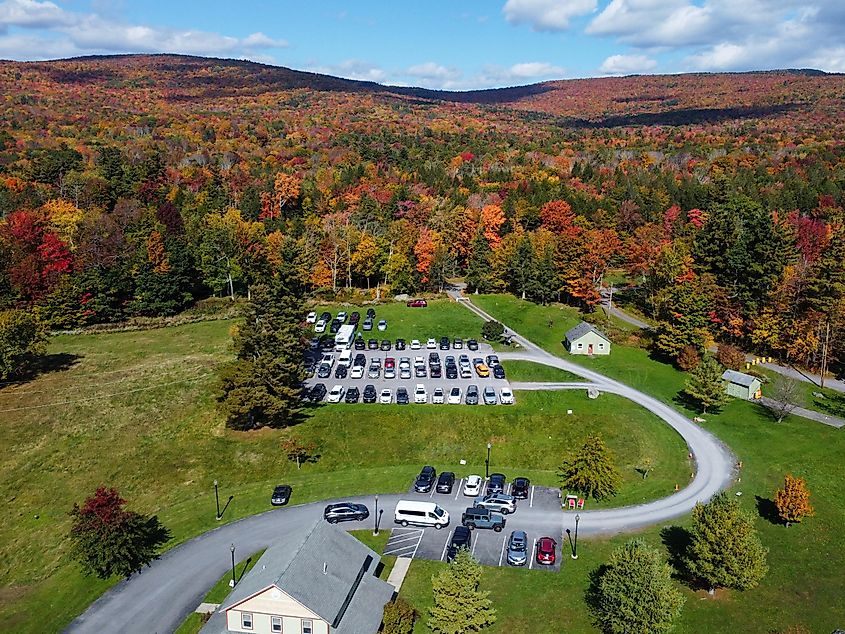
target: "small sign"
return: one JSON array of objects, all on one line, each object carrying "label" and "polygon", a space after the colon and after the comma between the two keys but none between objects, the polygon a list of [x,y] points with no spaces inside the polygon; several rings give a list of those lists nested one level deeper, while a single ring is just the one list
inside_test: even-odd
[{"label": "small sign", "polygon": [[459,462],[460,465],[466,465],[467,463],[468,462],[464,459],[461,459]]},{"label": "small sign", "polygon": [[573,410],[572,409],[568,409],[567,412],[568,415],[572,415],[573,414]]}]

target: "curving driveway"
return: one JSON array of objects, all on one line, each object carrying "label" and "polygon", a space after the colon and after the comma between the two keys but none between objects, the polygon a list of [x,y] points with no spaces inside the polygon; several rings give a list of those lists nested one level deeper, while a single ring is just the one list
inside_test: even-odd
[{"label": "curving driveway", "polygon": [[[170,550],[142,572],[118,584],[97,600],[67,628],[66,632],[81,633],[123,632],[148,634],[172,632],[200,602],[207,591],[230,567],[230,544],[235,544],[238,558],[265,548],[293,533],[303,530],[321,517],[324,502],[270,511],[219,527]],[[585,534],[615,533],[637,529],[687,514],[697,502],[705,502],[731,482],[735,460],[730,451],[713,436],[667,405],[619,382],[550,354],[516,333],[511,333],[524,349],[520,352],[500,353],[500,359],[527,360],[559,368],[585,378],[587,382],[524,385],[534,389],[583,389],[593,385],[601,391],[619,394],[643,406],[661,418],[683,437],[696,460],[697,472],[689,485],[675,495],[643,505],[594,511],[582,510],[579,531]],[[523,508],[508,521],[513,528],[528,527],[535,531],[561,534],[564,528],[572,526],[574,513],[550,511],[537,508]],[[380,507],[386,510],[382,525],[387,530],[392,525],[390,515],[397,500],[408,495],[380,495]],[[486,320],[492,317],[455,292],[456,300]],[[463,502],[456,500],[454,504],[443,504],[451,514],[459,513]],[[353,523],[348,528],[370,528],[372,521]],[[373,508],[372,496],[353,499]]]}]

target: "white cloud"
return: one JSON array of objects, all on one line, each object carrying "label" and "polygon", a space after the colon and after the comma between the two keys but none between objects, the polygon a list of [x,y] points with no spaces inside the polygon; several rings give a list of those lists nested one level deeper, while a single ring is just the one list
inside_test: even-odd
[{"label": "white cloud", "polygon": [[460,78],[462,73],[459,69],[446,67],[433,62],[427,62],[409,67],[405,72],[406,75],[423,79],[452,80]]},{"label": "white cloud", "polygon": [[388,77],[388,73],[381,67],[365,61],[354,59],[348,59],[337,64],[331,65],[315,65],[309,66],[306,70],[311,72],[330,75],[350,79],[381,83]]},{"label": "white cloud", "polygon": [[657,61],[644,55],[626,55],[618,54],[607,57],[600,67],[599,72],[606,75],[624,75],[644,73],[648,72],[656,68]]},{"label": "white cloud", "polygon": [[688,4],[685,0],[612,0],[602,12],[587,26],[587,33],[593,35],[618,37],[623,42],[637,46],[649,47],[656,46],[677,46],[694,44],[702,38],[707,38],[709,30],[713,28],[713,12],[711,7]]},{"label": "white cloud", "polygon": [[561,67],[545,62],[526,62],[512,65],[508,70],[509,77],[518,78],[524,78],[531,79],[539,77],[560,77],[565,73],[565,69]]},{"label": "white cloud", "polygon": [[572,18],[595,11],[597,4],[597,0],[507,0],[502,10],[507,20],[514,24],[528,24],[536,31],[562,31],[568,29]]},{"label": "white cloud", "polygon": [[0,4],[0,25],[25,27],[30,28],[48,28],[72,24],[75,20],[74,14],[65,11],[53,2],[33,0],[6,0]]}]

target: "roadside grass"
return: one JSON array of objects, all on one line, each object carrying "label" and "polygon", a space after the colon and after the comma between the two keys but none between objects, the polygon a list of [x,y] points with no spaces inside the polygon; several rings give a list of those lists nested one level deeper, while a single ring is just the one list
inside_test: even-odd
[{"label": "roadside grass", "polygon": [[564,382],[583,381],[583,378],[564,370],[541,364],[528,361],[510,360],[505,360],[501,361],[506,373],[507,379],[512,382]]},{"label": "roadside grass", "polygon": [[378,571],[377,577],[386,582],[390,574],[396,561],[396,557],[391,555],[386,556],[382,554],[390,537],[390,529],[380,529],[378,536],[373,534],[372,530],[353,530],[348,532],[381,556],[381,567]]},{"label": "roadside grass", "polygon": [[[538,484],[557,485],[556,469],[564,452],[578,445],[588,432],[600,431],[616,456],[626,484],[612,504],[628,504],[665,495],[679,478],[688,476],[686,449],[681,439],[649,412],[610,394],[591,402],[583,392],[519,393],[514,407],[385,406],[339,405],[315,407],[306,421],[292,429],[243,433],[227,431],[215,408],[215,365],[229,357],[229,321],[211,321],[157,330],[56,337],[49,343],[49,358],[71,368],[49,372],[25,384],[0,388],[0,441],[6,449],[0,459],[0,493],[9,510],[9,519],[0,526],[0,554],[5,564],[0,573],[0,615],[7,627],[21,632],[58,631],[116,581],[84,576],[67,554],[68,510],[101,485],[116,486],[133,510],[156,514],[175,536],[169,547],[216,527],[213,481],[219,480],[221,504],[234,495],[222,521],[226,522],[268,510],[271,487],[285,481],[293,486],[292,504],[348,495],[405,491],[421,465],[430,462],[460,474],[483,473],[487,441],[494,443],[492,466],[511,477],[522,473]],[[319,458],[299,469],[279,451],[280,440],[291,435],[317,443]],[[434,301],[427,310],[399,307],[446,327],[454,317],[437,322]],[[655,469],[645,481],[636,470],[650,459]],[[454,307],[476,320],[466,308]]]},{"label": "roadside grass", "polygon": [[[219,604],[223,603],[233,589],[230,585],[231,577],[231,572],[228,572],[221,577],[205,596],[203,600],[204,603],[210,603]],[[180,626],[175,630],[175,634],[197,634],[202,628],[206,622],[202,615],[194,612],[190,614]],[[244,560],[235,564],[235,578],[239,580],[254,567],[258,560],[262,555],[264,551],[262,550],[251,555]]]}]

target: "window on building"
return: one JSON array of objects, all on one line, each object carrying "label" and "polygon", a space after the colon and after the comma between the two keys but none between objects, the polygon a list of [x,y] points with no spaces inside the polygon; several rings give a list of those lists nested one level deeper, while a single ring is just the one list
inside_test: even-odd
[{"label": "window on building", "polygon": [[282,633],[282,617],[272,616],[271,619],[271,632],[278,633]]},{"label": "window on building", "polygon": [[313,624],[311,620],[302,620],[302,634],[313,634]]},{"label": "window on building", "polygon": [[577,346],[578,349],[582,349],[583,347],[583,343],[578,343]]},{"label": "window on building", "polygon": [[598,346],[600,349],[604,347],[604,344],[603,343],[599,343]]},{"label": "window on building", "polygon": [[253,630],[253,614],[251,613],[242,612],[241,614],[242,624],[242,628],[246,630]]}]

